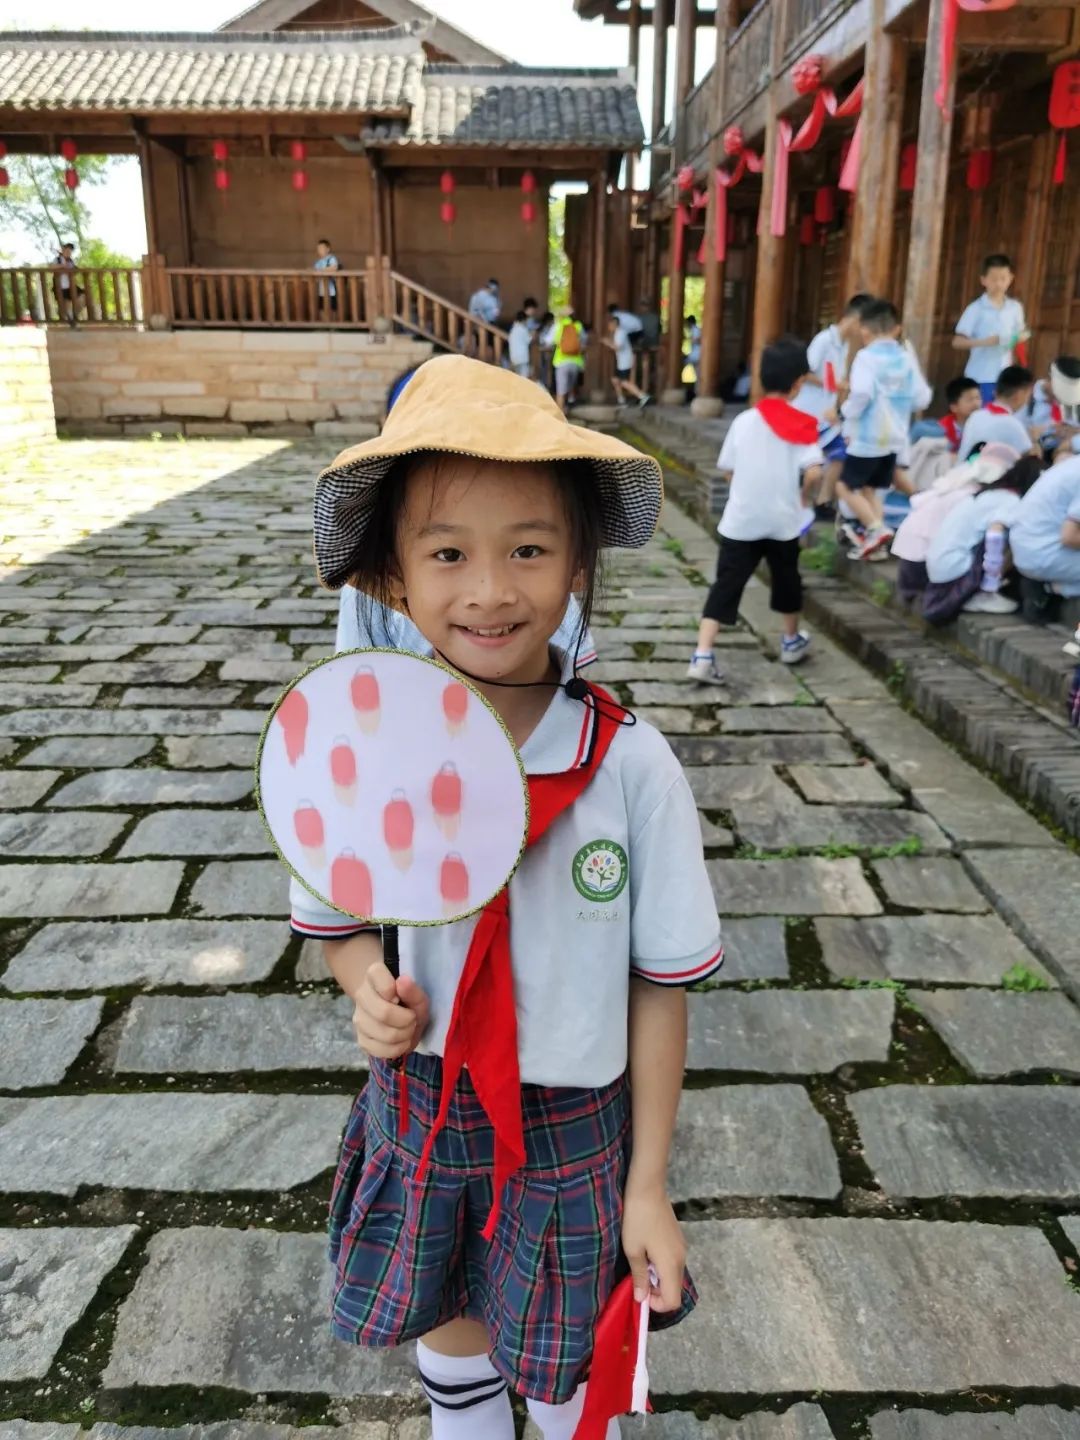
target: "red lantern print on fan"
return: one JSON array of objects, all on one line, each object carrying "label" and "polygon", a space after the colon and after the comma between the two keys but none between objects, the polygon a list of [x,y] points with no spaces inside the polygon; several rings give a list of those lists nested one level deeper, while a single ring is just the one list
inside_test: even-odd
[{"label": "red lantern print on fan", "polygon": [[326,864],[325,847],[325,829],[323,820],[319,811],[310,800],[301,799],[294,813],[294,827],[297,839],[303,848],[310,863],[322,868]]},{"label": "red lantern print on fan", "polygon": [[355,856],[353,851],[346,849],[340,853],[331,866],[330,883],[330,893],[333,906],[351,915],[366,919],[371,918],[374,912],[374,904],[371,874],[366,864]]},{"label": "red lantern print on fan", "polygon": [[442,696],[442,706],[448,732],[452,736],[459,735],[464,729],[468,711],[469,693],[467,687],[458,682],[451,682],[444,688]]},{"label": "red lantern print on fan", "polygon": [[451,853],[443,860],[440,870],[440,893],[443,903],[444,914],[447,918],[460,914],[461,910],[467,906],[469,897],[469,877],[467,867],[459,855]]},{"label": "red lantern print on fan", "polygon": [[355,802],[358,785],[358,776],[356,756],[346,737],[337,736],[330,753],[330,772],[336,798],[342,805],[352,806]]},{"label": "red lantern print on fan", "polygon": [[362,732],[369,735],[377,732],[381,717],[381,700],[378,680],[370,666],[362,666],[355,672],[351,684],[351,701],[358,725]]},{"label": "red lantern print on fan", "polygon": [[298,760],[304,753],[309,716],[308,700],[298,688],[293,688],[282,700],[275,713],[275,720],[282,726],[287,757],[290,765],[295,767]]},{"label": "red lantern print on fan", "polygon": [[450,762],[445,762],[433,780],[431,786],[431,802],[437,826],[448,840],[456,839],[460,826],[460,814],[462,806],[462,784],[455,766]]},{"label": "red lantern print on fan", "polygon": [[413,810],[403,790],[392,791],[391,799],[383,809],[383,836],[395,867],[404,872],[411,867],[413,859],[413,846],[415,825]]}]

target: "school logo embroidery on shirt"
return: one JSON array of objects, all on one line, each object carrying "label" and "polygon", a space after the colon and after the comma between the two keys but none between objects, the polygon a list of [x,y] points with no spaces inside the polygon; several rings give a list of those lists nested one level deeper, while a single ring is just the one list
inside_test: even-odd
[{"label": "school logo embroidery on shirt", "polygon": [[574,857],[572,864],[572,876],[576,889],[585,899],[593,901],[608,901],[617,897],[625,887],[628,875],[628,860],[624,849],[615,842],[605,839],[598,839],[583,846]]}]

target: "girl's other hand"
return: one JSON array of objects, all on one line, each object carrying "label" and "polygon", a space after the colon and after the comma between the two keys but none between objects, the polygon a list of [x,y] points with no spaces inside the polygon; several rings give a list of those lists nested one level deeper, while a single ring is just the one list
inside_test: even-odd
[{"label": "girl's other hand", "polygon": [[[687,1246],[682,1231],[665,1192],[661,1189],[638,1191],[629,1185],[625,1193],[622,1226],[622,1244],[631,1268],[635,1300],[639,1302],[648,1297],[651,1310],[659,1312],[677,1311],[681,1303]],[[649,1274],[650,1263],[660,1282],[653,1286]]]},{"label": "girl's other hand", "polygon": [[359,1044],[371,1058],[392,1060],[402,1057],[416,1048],[430,1018],[430,1005],[427,995],[415,981],[408,977],[394,978],[381,959],[368,968],[354,997],[353,1023]]}]

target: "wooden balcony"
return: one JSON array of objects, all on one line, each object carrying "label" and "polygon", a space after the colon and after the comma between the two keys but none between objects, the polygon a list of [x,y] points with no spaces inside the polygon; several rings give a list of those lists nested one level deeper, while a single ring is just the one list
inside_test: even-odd
[{"label": "wooden balcony", "polygon": [[770,81],[770,54],[772,34],[772,0],[760,0],[728,39],[727,99],[722,123],[726,125],[732,121],[760,94],[766,89]]},{"label": "wooden balcony", "polygon": [[142,276],[140,267],[108,267],[20,266],[0,269],[0,325],[24,324],[63,325],[78,324],[136,326],[144,319]]},{"label": "wooden balcony", "polygon": [[158,308],[172,327],[327,329],[368,330],[379,307],[373,306],[373,275],[366,271],[340,270],[332,272],[291,269],[253,271],[236,268],[166,267],[161,272],[165,287],[164,304]]}]

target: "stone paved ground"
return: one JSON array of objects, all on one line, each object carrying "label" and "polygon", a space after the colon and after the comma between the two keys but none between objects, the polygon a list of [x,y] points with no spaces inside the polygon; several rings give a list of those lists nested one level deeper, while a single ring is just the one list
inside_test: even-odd
[{"label": "stone paved ground", "polygon": [[[73,1440],[80,1424],[95,1439],[288,1440],[299,1424],[313,1440],[424,1440],[423,1407],[406,1356],[362,1355],[329,1340],[324,1319],[323,1215],[340,1128],[363,1072],[347,1016],[315,953],[288,936],[285,875],[266,847],[251,800],[252,750],[268,704],[304,663],[331,650],[336,600],[312,587],[308,508],[317,450],[269,443],[173,444],[63,444],[6,462],[0,588],[0,1074],[0,1438]],[[694,789],[730,958],[722,982],[693,997],[689,1070],[672,1177],[704,1300],[696,1316],[653,1346],[657,1440],[983,1440],[1077,1440],[1080,1435],[1080,941],[1071,878],[1080,861],[898,706],[886,688],[826,642],[797,676],[776,664],[763,590],[747,592],[746,627],[723,646],[727,689],[696,694],[679,681],[714,542],[672,508],[647,554],[617,560],[598,631],[605,679],[673,737]]]}]

